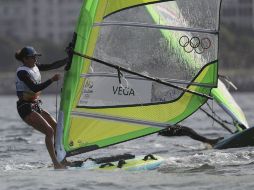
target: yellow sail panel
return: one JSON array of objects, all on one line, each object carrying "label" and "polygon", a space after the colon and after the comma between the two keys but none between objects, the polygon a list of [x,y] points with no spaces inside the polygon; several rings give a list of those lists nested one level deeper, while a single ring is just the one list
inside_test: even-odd
[{"label": "yellow sail panel", "polygon": [[151,132],[155,132],[159,130],[158,128],[149,128],[145,126],[135,124],[131,124],[122,122],[103,120],[92,118],[73,116],[71,119],[71,125],[69,130],[69,134],[67,143],[65,147],[68,147],[68,150],[72,150],[87,146],[96,145],[99,147],[108,145],[112,142],[117,142],[116,138],[117,139],[121,139],[121,141],[127,140],[130,138],[134,138],[140,136],[140,132],[142,134],[146,131]]},{"label": "yellow sail panel", "polygon": [[143,4],[153,3],[156,2],[161,2],[158,0],[116,0],[118,1],[114,0],[108,0],[107,8],[106,9],[104,17],[105,16],[106,16],[118,11],[126,8],[135,6]]}]

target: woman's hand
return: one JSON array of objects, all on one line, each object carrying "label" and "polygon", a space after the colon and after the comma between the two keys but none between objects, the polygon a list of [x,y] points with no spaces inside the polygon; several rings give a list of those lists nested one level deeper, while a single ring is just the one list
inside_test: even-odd
[{"label": "woman's hand", "polygon": [[60,78],[60,74],[56,74],[50,79],[53,81],[58,81]]}]

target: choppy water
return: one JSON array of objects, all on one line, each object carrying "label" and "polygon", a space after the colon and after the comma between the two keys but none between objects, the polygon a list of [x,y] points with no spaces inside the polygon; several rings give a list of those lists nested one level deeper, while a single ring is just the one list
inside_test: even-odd
[{"label": "choppy water", "polygon": [[[1,123],[0,132],[0,190],[23,189],[41,189],[45,190],[50,189],[55,189],[59,190],[70,189],[132,189],[146,190],[151,189],[206,189],[221,189],[225,190],[242,189],[254,189],[254,148],[250,147],[236,149],[218,150],[209,149],[206,145],[192,140],[186,137],[179,137],[169,138],[153,135],[140,139],[86,154],[81,156],[85,157],[90,156],[98,157],[102,155],[122,153],[130,153],[139,154],[156,153],[166,158],[166,163],[157,170],[153,171],[139,172],[128,172],[120,171],[116,172],[86,171],[81,169],[57,171],[49,167],[51,163],[44,144],[44,137],[21,121],[16,111],[16,96],[0,96],[0,119]],[[183,123],[191,126],[200,133],[208,137],[224,136],[228,133],[216,125],[203,114],[199,112]],[[253,109],[254,111],[254,94],[249,93],[233,94],[246,114],[248,120],[250,124],[254,124]],[[55,96],[43,96],[44,107],[53,114],[55,114]],[[215,106],[215,110],[222,115],[224,113]]]}]

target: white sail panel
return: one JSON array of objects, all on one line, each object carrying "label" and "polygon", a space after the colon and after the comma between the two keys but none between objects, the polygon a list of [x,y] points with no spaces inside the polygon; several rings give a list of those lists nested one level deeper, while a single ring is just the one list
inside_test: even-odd
[{"label": "white sail panel", "polygon": [[151,103],[152,95],[152,82],[148,80],[134,76],[126,76],[121,79],[121,84],[119,83],[119,79],[117,75],[111,75],[100,73],[95,73],[92,75],[83,75],[86,77],[86,81],[84,82],[83,91],[78,104],[78,107],[87,106],[96,106],[94,107],[103,106],[108,106],[125,105],[134,104],[147,103],[145,104]]}]

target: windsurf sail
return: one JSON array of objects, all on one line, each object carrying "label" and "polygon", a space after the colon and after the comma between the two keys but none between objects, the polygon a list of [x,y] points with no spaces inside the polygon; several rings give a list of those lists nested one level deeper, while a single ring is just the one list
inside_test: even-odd
[{"label": "windsurf sail", "polygon": [[235,126],[238,131],[243,131],[241,130],[249,128],[249,126],[244,113],[233,97],[228,90],[224,83],[220,80],[218,80],[218,87],[213,89],[212,90],[211,94],[214,98],[214,99],[223,110],[231,117],[233,121],[233,125]]},{"label": "windsurf sail", "polygon": [[[216,48],[215,46],[211,47],[211,38],[207,33],[213,34],[217,32],[216,23],[217,23],[216,19],[219,19],[218,14],[219,14],[218,9],[215,8],[222,2],[215,2],[214,6],[211,6],[210,2],[202,1],[189,1],[191,2],[184,1],[180,2],[178,0],[176,4],[172,4],[170,10],[165,7],[161,6],[153,7],[149,7],[149,12],[152,17],[154,21],[158,25],[169,22],[174,22],[174,25],[178,27],[172,30],[181,30],[181,33],[174,32],[162,31],[163,35],[167,40],[171,42],[172,49],[184,59],[186,64],[194,70],[200,68],[203,59],[209,61],[211,58],[211,54],[215,52],[214,50],[206,52],[210,48]],[[227,89],[221,80],[219,81],[218,87],[212,90],[211,95],[214,99],[217,104],[233,119],[233,124],[239,132],[243,129],[249,128],[249,126],[245,116],[243,112],[232,96]],[[192,12],[185,10],[179,11],[179,8],[182,8],[180,3],[184,3],[188,8],[192,9]],[[199,34],[198,38],[195,33],[190,33],[187,31],[193,31],[198,29],[199,29]],[[184,18],[182,23],[179,22],[175,22],[179,17]],[[193,55],[194,55],[200,58],[193,60]],[[205,35],[201,37],[200,33],[205,32]],[[184,26],[188,26],[188,29],[182,28]],[[194,47],[200,45],[200,48],[196,48]],[[176,40],[179,40],[179,44],[177,44]],[[196,20],[200,21],[197,25]],[[208,9],[207,13],[204,12]],[[161,11],[164,14],[160,14]],[[184,19],[188,17],[190,19]],[[204,30],[200,30],[201,27]],[[184,51],[181,51],[183,47]],[[210,52],[210,55],[206,54]],[[226,127],[224,123],[223,126]]]},{"label": "windsurf sail", "polygon": [[56,148],[58,159],[94,150],[130,140],[152,134],[177,123],[188,117],[202,106],[210,96],[211,89],[217,87],[218,73],[218,44],[219,20],[221,0],[178,0],[174,1],[156,0],[84,0],[71,45],[73,49],[73,54],[67,68],[64,78],[57,128]]}]

